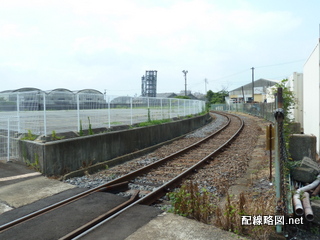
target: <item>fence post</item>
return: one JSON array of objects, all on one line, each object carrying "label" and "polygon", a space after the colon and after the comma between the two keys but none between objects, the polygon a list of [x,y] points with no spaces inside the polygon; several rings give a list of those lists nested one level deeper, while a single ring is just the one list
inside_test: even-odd
[{"label": "fence post", "polygon": [[131,125],[133,125],[133,99],[131,96],[130,100],[130,104],[131,114],[130,113],[131,117]]},{"label": "fence post", "polygon": [[20,96],[18,91],[17,96],[17,101],[16,99],[17,103],[17,111],[18,125],[18,133],[21,133],[20,128]]},{"label": "fence post", "polygon": [[162,98],[160,98],[160,102],[161,116],[161,121],[163,118],[163,107]]},{"label": "fence post", "polygon": [[47,128],[46,113],[46,94],[47,93],[43,92],[43,104],[44,118],[44,134],[46,137],[47,133]]},{"label": "fence post", "polygon": [[[276,211],[277,213],[281,212],[282,204],[285,204],[285,202],[282,203],[282,199],[281,186],[282,182],[281,175],[282,168],[281,170],[280,146],[280,138],[279,125],[283,123],[282,122],[284,117],[282,106],[283,106],[282,99],[282,88],[278,88],[277,96],[276,101],[276,106],[279,107],[275,110],[275,114],[274,116],[276,121],[275,124],[275,177],[276,199],[277,203]],[[283,230],[281,225],[277,224],[276,227],[276,232],[281,234]]]},{"label": "fence post", "polygon": [[77,123],[78,127],[78,132],[80,132],[80,110],[79,97],[79,93],[76,94],[77,108],[77,117],[78,125]]},{"label": "fence post", "polygon": [[181,99],[177,99],[178,110],[176,111],[178,112],[177,117],[181,116],[180,115],[180,104],[179,100]]},{"label": "fence post", "polygon": [[10,118],[7,118],[7,162],[11,161],[10,160]]},{"label": "fence post", "polygon": [[169,104],[170,112],[169,117],[171,120],[172,116],[172,112],[171,103],[171,98],[169,98]]},{"label": "fence post", "polygon": [[111,126],[111,117],[110,114],[111,116],[110,102],[110,96],[108,96],[108,128],[112,127]]}]

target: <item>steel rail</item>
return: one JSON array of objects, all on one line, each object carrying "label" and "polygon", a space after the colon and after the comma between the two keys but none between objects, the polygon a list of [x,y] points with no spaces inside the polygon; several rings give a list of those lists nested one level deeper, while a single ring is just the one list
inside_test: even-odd
[{"label": "steel rail", "polygon": [[[220,129],[201,140],[168,156],[158,161],[153,163],[134,171],[127,174],[121,177],[104,184],[71,197],[63,200],[59,202],[26,215],[22,217],[8,223],[4,224],[0,226],[0,233],[14,226],[46,213],[55,209],[63,206],[87,196],[95,192],[102,191],[110,191],[117,188],[127,184],[131,179],[147,172],[161,165],[175,157],[191,149],[196,147],[200,144],[206,141],[223,130],[229,125],[231,121],[228,115],[218,112],[214,112],[224,116],[228,119],[227,123],[220,128]],[[151,201],[146,199],[151,199],[151,195],[148,194],[136,202],[137,204],[145,202],[144,204]],[[204,162],[208,159],[204,159],[195,165],[197,166],[201,165],[200,162]],[[188,172],[193,171],[192,167],[185,171]],[[154,194],[159,193],[160,187]],[[185,175],[187,173],[181,173]],[[169,186],[169,183],[165,184]],[[242,125],[243,127],[243,120]]]},{"label": "steel rail", "polygon": [[61,207],[71,203],[89,195],[93,193],[93,192],[110,191],[112,192],[115,189],[123,188],[123,187],[127,186],[128,182],[123,182],[119,183],[106,186],[99,186],[95,188],[86,191],[71,197],[58,202],[47,207],[43,208],[31,213],[7,223],[0,226],[0,233],[12,227],[36,217],[51,211],[59,207]]},{"label": "steel rail", "polygon": [[[217,155],[219,151],[228,145],[231,141],[235,139],[235,137],[239,135],[244,126],[244,121],[237,116],[233,115],[238,118],[240,122],[240,126],[236,132],[225,142],[219,147],[208,155],[202,159],[197,163],[180,174],[174,178],[143,197],[124,208],[102,221],[99,221],[99,223],[91,228],[87,229],[83,232],[81,228],[79,228],[79,235],[73,238],[62,238],[59,240],[74,239],[79,239],[112,219],[116,217],[130,208],[135,206],[138,204],[149,205],[151,204],[164,195],[168,192],[173,188],[179,185],[184,178],[191,174],[199,168],[206,164],[209,164],[213,157]],[[75,230],[73,236],[77,235],[76,234],[77,230]],[[227,126],[230,122],[229,120]]]}]

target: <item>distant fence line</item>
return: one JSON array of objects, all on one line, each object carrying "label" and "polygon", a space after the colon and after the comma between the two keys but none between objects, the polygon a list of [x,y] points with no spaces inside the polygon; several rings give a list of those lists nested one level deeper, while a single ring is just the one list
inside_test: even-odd
[{"label": "distant fence line", "polygon": [[11,141],[16,141],[16,137],[20,134],[30,132],[37,135],[48,135],[53,132],[60,133],[73,131],[78,133],[80,129],[97,128],[107,128],[118,125],[130,125],[151,120],[158,120],[176,118],[200,113],[205,111],[205,102],[198,100],[171,98],[155,98],[120,96],[109,96],[97,93],[80,92],[76,93],[63,91],[54,91],[54,93],[48,94],[42,91],[29,91],[27,92],[20,92],[0,93],[0,158],[14,156],[15,146]]},{"label": "distant fence line", "polygon": [[233,103],[231,104],[212,104],[211,106],[211,110],[220,111],[226,111],[241,112],[256,116],[261,117],[269,121],[274,122],[274,111],[276,110],[276,106],[275,103]]},{"label": "distant fence line", "polygon": [[0,119],[7,121],[7,118],[18,120],[18,127],[17,132],[24,133],[29,130],[38,135],[46,135],[52,131],[60,132],[69,131],[79,131],[82,123],[84,128],[89,124],[94,128],[105,127],[109,127],[113,125],[132,124],[139,122],[180,117],[192,114],[197,114],[205,110],[205,101],[184,99],[162,98],[154,98],[119,96],[106,96],[102,94],[90,93],[55,92],[49,95],[44,92],[36,91],[26,92],[11,93],[9,97],[3,97],[0,93]]}]

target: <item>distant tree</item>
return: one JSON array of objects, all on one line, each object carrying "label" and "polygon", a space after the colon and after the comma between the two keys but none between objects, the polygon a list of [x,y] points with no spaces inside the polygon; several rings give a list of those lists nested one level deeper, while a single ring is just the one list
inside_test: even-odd
[{"label": "distant tree", "polygon": [[213,94],[212,90],[208,90],[210,91],[207,91],[206,98],[208,101],[209,103],[213,97],[214,93]]},{"label": "distant tree", "polygon": [[175,98],[182,99],[190,99],[190,97],[186,96],[175,96]]},{"label": "distant tree", "polygon": [[221,104],[225,103],[225,97],[229,95],[228,91],[226,89],[222,89],[224,90],[221,90],[217,92],[215,92],[215,93],[210,90],[208,91],[206,97],[207,95],[207,99],[209,103],[214,104]]}]

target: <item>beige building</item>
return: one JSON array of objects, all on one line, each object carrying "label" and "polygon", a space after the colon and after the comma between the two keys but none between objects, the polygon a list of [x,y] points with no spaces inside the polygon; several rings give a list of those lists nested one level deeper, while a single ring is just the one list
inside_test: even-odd
[{"label": "beige building", "polygon": [[[227,102],[234,103],[255,102],[263,102],[267,101],[267,89],[270,87],[275,85],[278,81],[275,80],[259,79],[252,82],[250,83],[240,87],[233,90],[229,91],[229,98],[226,99]],[[254,99],[252,99],[252,89],[254,93]]]}]

